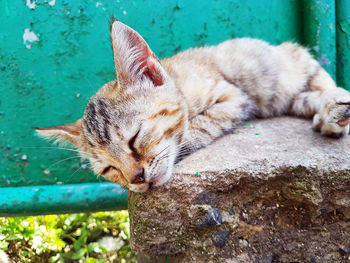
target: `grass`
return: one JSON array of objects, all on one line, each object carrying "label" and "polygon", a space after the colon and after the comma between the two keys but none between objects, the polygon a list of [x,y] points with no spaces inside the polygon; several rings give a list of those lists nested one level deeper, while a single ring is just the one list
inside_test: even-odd
[{"label": "grass", "polygon": [[[34,262],[38,263],[55,262],[66,263],[75,262],[85,262],[89,263],[100,262],[110,262],[131,263],[136,262],[136,254],[131,251],[129,243],[130,235],[128,211],[71,214],[38,216],[32,217],[0,217],[0,249],[7,253],[10,258],[15,262]],[[111,247],[102,242],[102,240],[110,241]]]}]

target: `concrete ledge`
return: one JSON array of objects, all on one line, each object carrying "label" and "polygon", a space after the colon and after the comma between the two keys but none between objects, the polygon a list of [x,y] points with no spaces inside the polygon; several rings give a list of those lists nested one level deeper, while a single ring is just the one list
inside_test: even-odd
[{"label": "concrete ledge", "polygon": [[161,188],[142,194],[129,193],[129,209],[131,222],[132,248],[140,252],[140,262],[183,262],[350,262],[350,164],[350,137],[339,140],[324,138],[311,130],[309,121],[293,118],[282,117],[268,120],[261,120],[247,123],[238,128],[235,133],[224,137],[208,147],[193,154],[178,164],[175,177],[172,182]]}]

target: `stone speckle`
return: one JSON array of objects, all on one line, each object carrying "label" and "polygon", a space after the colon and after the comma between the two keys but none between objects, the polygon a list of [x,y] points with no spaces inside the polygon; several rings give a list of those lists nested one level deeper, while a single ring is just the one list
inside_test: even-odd
[{"label": "stone speckle", "polygon": [[348,248],[340,248],[338,249],[339,253],[343,256],[350,255],[350,247],[346,247]]},{"label": "stone speckle", "polygon": [[212,206],[216,206],[217,204],[217,202],[216,195],[213,193],[205,191],[203,191],[198,194],[193,201],[193,203],[203,205],[203,204],[207,204]]},{"label": "stone speckle", "polygon": [[196,224],[198,226],[205,226],[209,227],[216,226],[220,226],[222,223],[222,218],[220,210],[219,210],[215,208],[207,213],[204,217],[199,219]]},{"label": "stone speckle", "polygon": [[231,215],[235,215],[236,214],[234,209],[231,208],[229,211],[230,216]]},{"label": "stone speckle", "polygon": [[218,247],[222,247],[225,246],[225,245],[230,234],[230,232],[228,231],[220,231],[222,232],[218,232],[213,235],[213,241],[214,245]]}]

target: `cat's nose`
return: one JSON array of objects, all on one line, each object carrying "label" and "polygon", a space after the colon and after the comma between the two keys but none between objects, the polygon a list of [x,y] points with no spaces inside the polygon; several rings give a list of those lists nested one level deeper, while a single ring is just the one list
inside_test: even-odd
[{"label": "cat's nose", "polygon": [[131,182],[133,184],[140,184],[145,183],[145,172],[143,167],[141,171],[141,172],[138,173]]}]

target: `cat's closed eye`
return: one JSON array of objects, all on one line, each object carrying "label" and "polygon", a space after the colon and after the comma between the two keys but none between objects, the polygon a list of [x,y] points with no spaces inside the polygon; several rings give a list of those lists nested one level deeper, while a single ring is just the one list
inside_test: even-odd
[{"label": "cat's closed eye", "polygon": [[132,155],[133,155],[135,159],[139,160],[141,157],[134,145],[137,137],[139,135],[140,131],[139,129],[138,132],[129,140],[128,145],[131,151],[132,151]]},{"label": "cat's closed eye", "polygon": [[109,172],[113,170],[115,170],[117,169],[113,166],[106,166],[108,167],[104,168],[100,174],[103,175],[105,175]]}]

